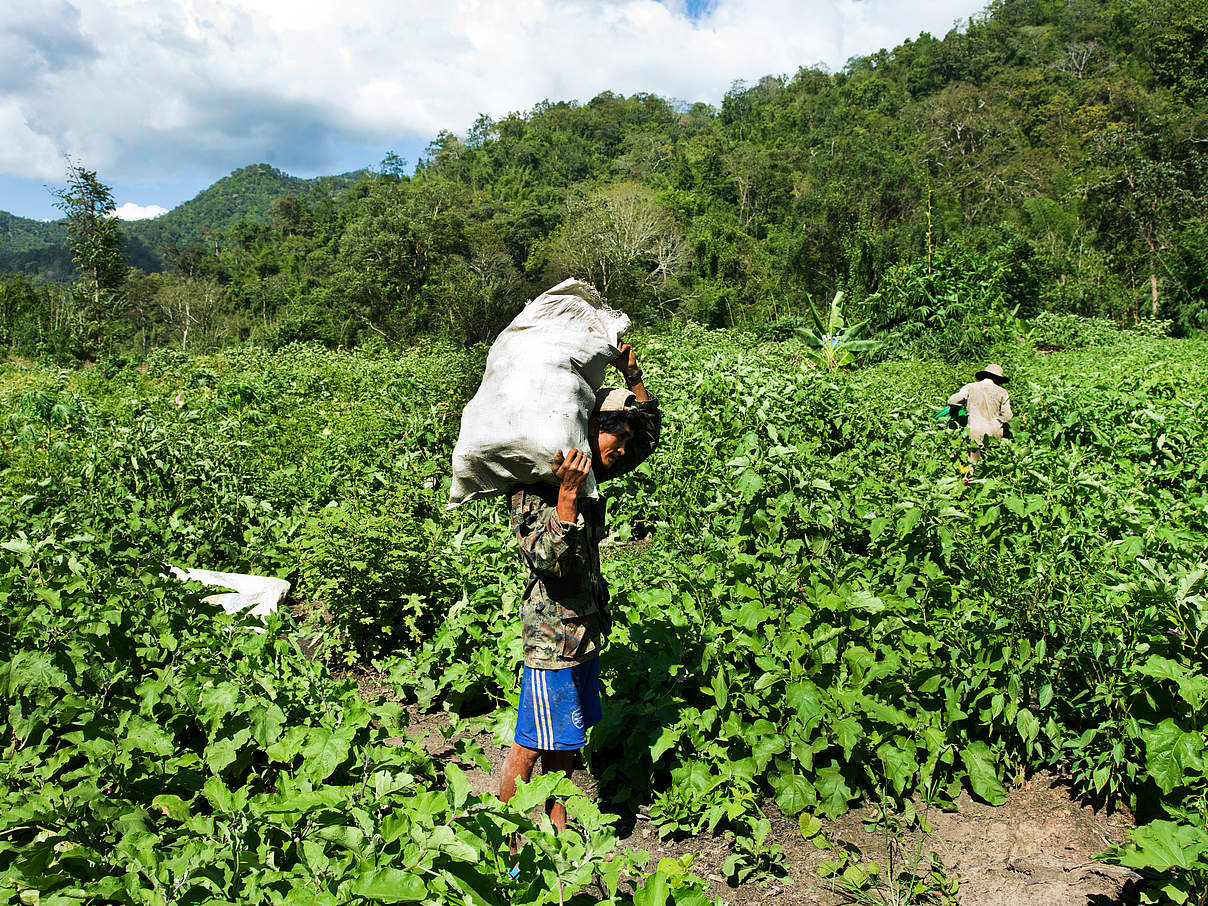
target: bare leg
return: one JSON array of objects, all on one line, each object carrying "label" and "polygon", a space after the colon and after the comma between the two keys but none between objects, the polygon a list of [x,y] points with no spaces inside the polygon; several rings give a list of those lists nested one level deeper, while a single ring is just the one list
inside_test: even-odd
[{"label": "bare leg", "polygon": [[[518,779],[528,782],[531,778],[535,766],[540,753],[514,741],[503,764],[499,798],[506,804],[515,796]],[[518,834],[513,834],[509,848],[511,854],[515,855],[520,847],[520,839]]]},{"label": "bare leg", "polygon": [[[574,751],[543,751],[542,756],[542,768],[544,773],[551,773],[559,770],[568,778],[572,777],[574,755]],[[549,816],[552,824],[559,830],[565,830],[567,819],[566,808],[562,802],[550,799],[546,803],[546,812]]]},{"label": "bare leg", "polygon": [[508,753],[502,768],[502,774],[499,797],[505,803],[510,801],[516,792],[517,779],[527,782],[531,779],[533,770],[541,753],[537,750],[531,749],[518,743],[514,742]]}]

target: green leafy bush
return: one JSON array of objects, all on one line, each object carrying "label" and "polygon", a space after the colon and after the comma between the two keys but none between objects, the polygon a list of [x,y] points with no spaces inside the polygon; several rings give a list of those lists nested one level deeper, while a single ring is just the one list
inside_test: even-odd
[{"label": "green leafy bush", "polygon": [[299,560],[301,593],[323,608],[320,628],[326,652],[350,663],[366,663],[375,658],[413,649],[429,636],[443,618],[453,594],[450,571],[433,522],[424,522],[401,501],[380,496],[323,508],[300,528],[295,544]]},{"label": "green leafy bush", "polygon": [[1011,337],[1016,330],[1015,309],[1008,306],[1002,264],[953,243],[935,249],[932,260],[915,260],[899,264],[889,269],[877,292],[866,299],[861,314],[870,324],[870,328],[882,332],[882,354],[944,359],[948,362],[984,358],[991,347]]},{"label": "green leafy bush", "polygon": [[[260,635],[176,581],[139,574],[139,551],[105,551],[90,540],[16,536],[3,543],[0,564],[0,695],[6,717],[0,759],[0,890],[23,902],[87,900],[148,904],[218,900],[243,903],[502,902],[532,906],[564,900],[588,884],[610,904],[632,902],[620,889],[624,879],[636,886],[640,903],[702,905],[700,880],[662,867],[643,879],[644,853],[619,853],[611,821],[559,774],[537,778],[506,807],[492,795],[476,795],[456,763],[437,766],[401,728],[406,717],[395,703],[367,703],[352,680],[335,680],[300,651],[289,616],[275,616]],[[564,834],[526,816],[552,794],[564,798],[576,829]],[[514,857],[508,857],[508,841],[517,832],[527,841]],[[520,867],[517,881],[507,874],[512,863]]]},{"label": "green leafy bush", "polygon": [[1120,329],[1112,322],[1106,319],[1084,317],[1076,315],[1051,312],[1042,312],[1027,323],[1028,337],[1035,346],[1045,350],[1082,348],[1094,346],[1105,346],[1119,341],[1121,337]]}]

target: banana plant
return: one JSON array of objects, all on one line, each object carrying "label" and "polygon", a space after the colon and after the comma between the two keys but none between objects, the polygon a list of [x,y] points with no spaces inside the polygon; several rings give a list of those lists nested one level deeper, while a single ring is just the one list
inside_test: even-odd
[{"label": "banana plant", "polygon": [[803,327],[797,329],[797,337],[810,346],[813,359],[826,371],[835,371],[855,363],[855,353],[872,351],[880,345],[879,341],[859,338],[860,333],[869,322],[863,321],[846,327],[840,307],[843,291],[837,291],[832,301],[827,324],[823,324],[812,304],[809,309],[817,330]]}]

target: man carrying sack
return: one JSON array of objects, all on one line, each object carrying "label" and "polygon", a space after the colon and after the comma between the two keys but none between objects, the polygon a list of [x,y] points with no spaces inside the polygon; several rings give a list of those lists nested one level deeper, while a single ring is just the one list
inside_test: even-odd
[{"label": "man carrying sack", "polygon": [[[515,793],[518,778],[528,781],[539,758],[544,772],[559,771],[571,776],[575,754],[586,742],[586,730],[602,718],[598,686],[599,656],[610,629],[609,592],[600,568],[599,543],[606,535],[605,500],[585,493],[592,472],[597,483],[621,475],[639,465],[658,444],[662,418],[657,400],[646,391],[632,346],[621,344],[615,364],[625,379],[627,389],[599,389],[587,429],[590,455],[579,449],[557,452],[551,467],[558,484],[526,484],[514,486],[509,495],[511,529],[517,538],[527,575],[521,608],[524,666],[514,742],[503,765],[500,798],[507,803]],[[553,825],[565,830],[566,809],[555,801],[546,808]]]},{"label": "man carrying sack", "polygon": [[[975,374],[975,382],[963,386],[947,400],[950,407],[964,406],[968,416],[967,432],[972,442],[980,447],[983,438],[986,434],[999,438],[1003,438],[1005,426],[1013,417],[1008,394],[1004,387],[1009,382],[1000,364],[990,364]],[[970,451],[970,463],[975,466],[981,458],[981,450],[975,448]]]}]

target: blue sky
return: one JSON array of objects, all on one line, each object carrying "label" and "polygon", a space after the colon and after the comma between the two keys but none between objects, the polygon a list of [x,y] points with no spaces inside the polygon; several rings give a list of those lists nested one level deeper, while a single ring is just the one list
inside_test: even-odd
[{"label": "blue sky", "polygon": [[939,36],[983,6],[966,0],[921,0],[913,5],[881,0],[446,0],[442,5],[404,0],[105,0],[21,0],[0,7],[0,210],[37,218],[57,217],[48,189],[62,182],[66,154],[98,173],[127,211],[144,213],[180,204],[237,167],[264,161],[300,177],[330,174],[377,164],[392,149],[413,164],[441,128],[463,134],[480,112],[498,117],[544,100],[589,99],[601,91],[638,92],[716,104],[732,83],[818,64],[838,70],[850,57],[893,46],[923,30]]},{"label": "blue sky", "polygon": [[685,6],[689,17],[695,19],[700,19],[716,3],[709,0],[687,0]]}]

